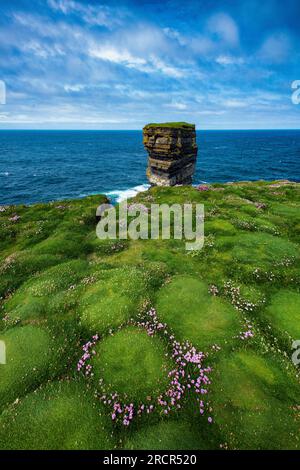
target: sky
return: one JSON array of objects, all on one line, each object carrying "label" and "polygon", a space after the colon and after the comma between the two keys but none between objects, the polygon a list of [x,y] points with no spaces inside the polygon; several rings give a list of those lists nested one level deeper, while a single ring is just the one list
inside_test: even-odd
[{"label": "sky", "polygon": [[300,79],[300,0],[152,0],[147,1],[57,0],[0,0],[0,79],[6,88],[6,104],[0,104],[0,129],[140,129],[148,122],[183,121],[195,123],[198,129],[257,129],[300,128],[300,106],[292,103],[292,82]]}]

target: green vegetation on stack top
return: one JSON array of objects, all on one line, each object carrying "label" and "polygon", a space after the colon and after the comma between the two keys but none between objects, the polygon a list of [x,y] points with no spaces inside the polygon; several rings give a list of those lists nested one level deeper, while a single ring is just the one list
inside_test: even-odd
[{"label": "green vegetation on stack top", "polygon": [[180,129],[180,128],[187,129],[185,128],[191,129],[195,129],[195,125],[193,124],[188,123],[184,122],[168,122],[164,123],[151,123],[144,126],[144,129],[153,128],[173,128]]},{"label": "green vegetation on stack top", "polygon": [[[153,188],[133,199],[149,207],[151,203],[202,203],[205,207],[205,245],[200,252],[186,252],[184,240],[99,241],[96,236],[96,208],[107,199],[102,196],[92,196],[84,199],[26,206],[9,206],[0,211],[0,340],[6,343],[7,365],[0,365],[0,448],[5,449],[140,449],[260,449],[299,448],[299,377],[291,359],[293,339],[299,339],[300,257],[300,186],[292,183],[245,182],[233,184],[213,184],[198,189],[193,187]],[[135,323],[151,306],[155,306],[159,322],[167,323],[168,329],[177,341],[187,340],[207,354],[203,364],[213,368],[206,398],[209,404],[203,417],[199,413],[199,404],[191,392],[181,404],[181,408],[167,416],[160,412],[138,417],[128,427],[112,422],[111,408],[95,397],[97,378],[105,379],[105,385],[136,402],[157,396],[165,386],[165,370],[173,367],[168,336],[159,331],[150,338],[142,328],[137,329]],[[85,378],[75,368],[83,353],[82,348],[97,332],[101,336],[95,348],[93,377]],[[177,127],[185,123],[170,123]]]}]

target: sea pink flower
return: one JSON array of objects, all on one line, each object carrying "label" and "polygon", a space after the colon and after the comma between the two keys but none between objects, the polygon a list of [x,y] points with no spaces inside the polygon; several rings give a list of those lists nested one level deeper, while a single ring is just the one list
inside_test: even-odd
[{"label": "sea pink flower", "polygon": [[206,185],[199,185],[196,189],[199,191],[208,191],[210,188]]}]

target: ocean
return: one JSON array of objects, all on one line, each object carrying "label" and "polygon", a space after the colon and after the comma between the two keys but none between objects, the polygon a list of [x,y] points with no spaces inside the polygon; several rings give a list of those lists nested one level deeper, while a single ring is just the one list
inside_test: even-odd
[{"label": "ocean", "polygon": [[[114,201],[119,201],[148,188],[146,175],[147,155],[142,143],[142,131],[7,131],[1,130],[0,135],[0,204],[28,204],[68,198],[79,198],[92,194],[105,193]],[[263,179],[267,180],[282,179],[300,180],[300,130],[290,130],[279,131],[197,131],[197,141],[199,149],[197,166],[194,183],[205,183]]]}]

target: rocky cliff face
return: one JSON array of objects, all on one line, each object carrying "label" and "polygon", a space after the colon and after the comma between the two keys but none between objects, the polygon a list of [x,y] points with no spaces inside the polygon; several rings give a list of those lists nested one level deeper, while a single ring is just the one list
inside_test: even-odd
[{"label": "rocky cliff face", "polygon": [[192,183],[192,178],[194,173],[198,149],[196,142],[196,137],[195,126],[187,123],[168,123],[164,124],[149,124],[143,128],[143,143],[149,155],[147,173],[147,177],[152,185],[163,186],[173,186],[178,184],[189,185]]}]

